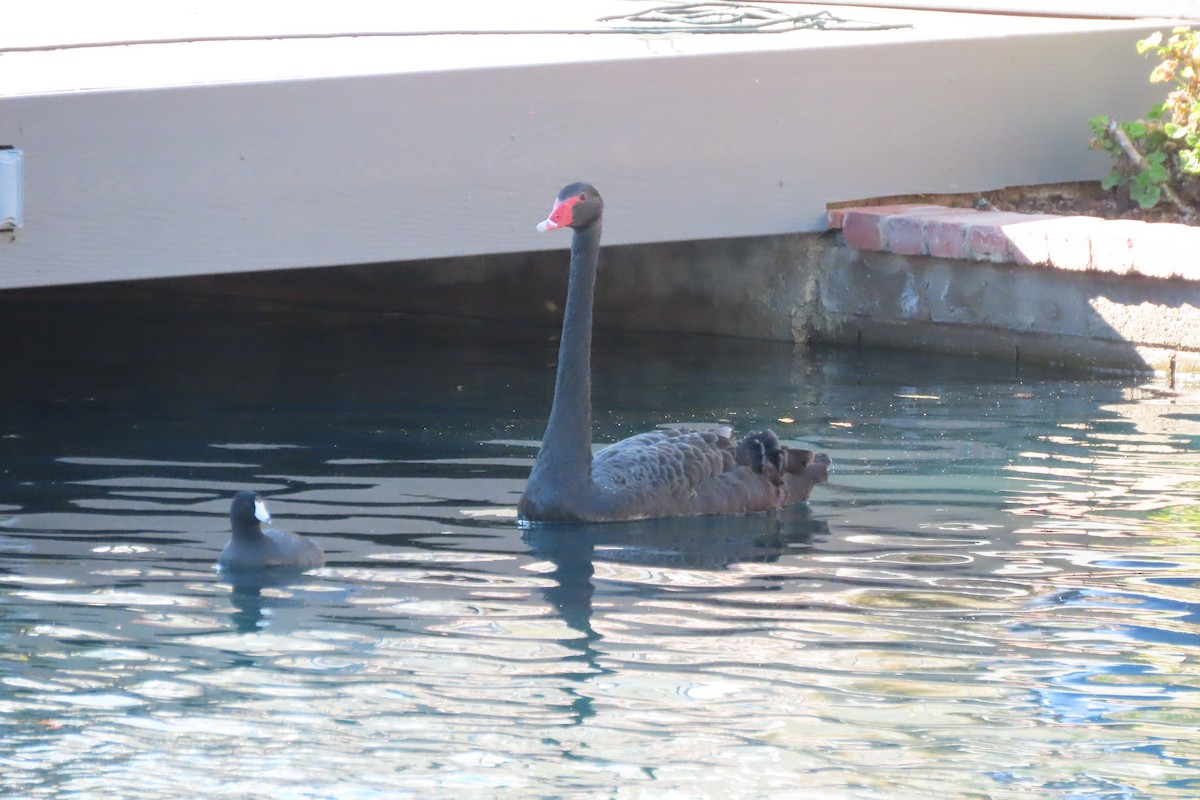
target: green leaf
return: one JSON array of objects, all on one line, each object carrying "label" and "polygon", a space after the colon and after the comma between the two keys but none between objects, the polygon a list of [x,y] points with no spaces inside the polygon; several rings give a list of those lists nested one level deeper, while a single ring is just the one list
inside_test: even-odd
[{"label": "green leaf", "polygon": [[1154,150],[1145,154],[1145,158],[1147,162],[1153,165],[1160,165],[1164,163],[1167,155],[1164,151],[1158,150]]},{"label": "green leaf", "polygon": [[1121,127],[1131,139],[1141,139],[1146,135],[1147,129],[1144,123],[1137,121],[1124,121],[1120,123]]},{"label": "green leaf", "polygon": [[1102,189],[1106,191],[1122,184],[1125,177],[1121,173],[1114,169],[1106,177],[1101,180],[1100,185]]},{"label": "green leaf", "polygon": [[1166,168],[1160,164],[1153,164],[1145,170],[1144,174],[1147,175],[1147,180],[1153,183],[1161,183],[1166,179],[1168,174]]},{"label": "green leaf", "polygon": [[1151,185],[1146,187],[1138,196],[1134,198],[1142,209],[1148,209],[1153,207],[1158,203],[1161,198],[1161,188],[1157,185]]},{"label": "green leaf", "polygon": [[1156,47],[1161,43],[1163,36],[1161,30],[1153,33],[1149,36],[1137,42],[1137,53],[1143,54],[1152,47]]},{"label": "green leaf", "polygon": [[1182,139],[1187,133],[1187,129],[1172,122],[1165,122],[1163,128],[1164,132],[1170,139]]},{"label": "green leaf", "polygon": [[1185,150],[1180,152],[1179,157],[1179,164],[1182,171],[1188,174],[1200,174],[1200,154],[1193,150]]},{"label": "green leaf", "polygon": [[1160,119],[1167,114],[1167,107],[1165,101],[1152,106],[1147,115],[1148,118],[1153,119]]}]

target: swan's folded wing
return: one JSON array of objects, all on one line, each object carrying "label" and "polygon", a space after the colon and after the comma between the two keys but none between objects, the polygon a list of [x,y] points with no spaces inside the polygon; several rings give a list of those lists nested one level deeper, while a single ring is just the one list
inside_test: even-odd
[{"label": "swan's folded wing", "polygon": [[599,485],[669,493],[676,496],[685,497],[694,491],[698,485],[735,467],[735,446],[731,440],[715,431],[698,431],[682,429],[661,429],[629,437],[602,450],[593,458],[593,479]]}]

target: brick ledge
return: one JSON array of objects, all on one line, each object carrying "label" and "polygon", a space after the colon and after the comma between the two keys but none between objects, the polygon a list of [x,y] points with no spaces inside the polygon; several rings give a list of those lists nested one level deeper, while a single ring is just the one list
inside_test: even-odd
[{"label": "brick ledge", "polygon": [[1200,281],[1200,226],[1069,216],[1026,214],[929,205],[910,204],[841,208],[827,212],[828,228],[841,230],[847,247],[913,256],[925,256],[1043,266],[1069,270],[1089,270],[1118,274]]}]

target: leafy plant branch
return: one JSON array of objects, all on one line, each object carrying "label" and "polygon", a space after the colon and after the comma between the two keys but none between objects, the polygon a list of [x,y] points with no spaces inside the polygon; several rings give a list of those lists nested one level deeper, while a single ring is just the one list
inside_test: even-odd
[{"label": "leafy plant branch", "polygon": [[1138,42],[1138,53],[1155,52],[1161,60],[1150,76],[1151,82],[1175,84],[1165,101],[1154,106],[1143,120],[1117,121],[1105,116],[1093,117],[1089,122],[1093,135],[1091,146],[1108,151],[1114,157],[1114,168],[1100,184],[1106,189],[1125,187],[1131,199],[1144,209],[1153,208],[1164,198],[1181,212],[1188,221],[1200,214],[1195,205],[1200,199],[1200,35],[1186,27],[1176,27],[1166,42],[1160,31]]},{"label": "leafy plant branch", "polygon": [[1105,127],[1105,133],[1113,139],[1136,169],[1140,170],[1138,174],[1147,176],[1140,192],[1130,191],[1142,207],[1149,207],[1140,201],[1143,197],[1149,200],[1149,206],[1153,206],[1159,198],[1155,192],[1159,191],[1177,208],[1181,211],[1194,214],[1196,210],[1182,200],[1169,183],[1165,182],[1167,171],[1163,164],[1166,155],[1159,151],[1154,151],[1148,156],[1139,151],[1119,123],[1109,118]]}]

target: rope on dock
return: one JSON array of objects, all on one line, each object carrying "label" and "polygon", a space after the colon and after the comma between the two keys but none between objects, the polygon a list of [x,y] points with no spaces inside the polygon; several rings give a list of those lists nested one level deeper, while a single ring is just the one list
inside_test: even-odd
[{"label": "rope on dock", "polygon": [[602,17],[595,21],[602,23],[624,21],[635,24],[591,29],[438,30],[420,31],[348,31],[315,33],[243,34],[192,36],[0,47],[0,54],[144,45],[349,38],[380,38],[426,36],[580,35],[607,34],[640,35],[656,35],[676,33],[715,34],[780,33],[801,30],[858,31],[880,31],[911,28],[911,24],[877,23],[840,18],[827,11],[791,15],[770,7],[723,0],[666,5],[633,14]]},{"label": "rope on dock", "polygon": [[716,0],[715,1],[667,5],[632,14],[601,17],[596,21],[603,22],[623,20],[635,23],[649,23],[650,27],[622,28],[618,32],[645,34],[668,32],[708,33],[776,33],[800,30],[815,30],[872,31],[911,28],[911,24],[893,24],[856,21],[837,17],[827,10],[798,14],[790,14],[771,7]]}]

